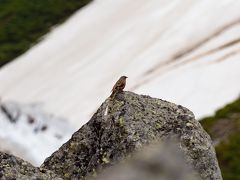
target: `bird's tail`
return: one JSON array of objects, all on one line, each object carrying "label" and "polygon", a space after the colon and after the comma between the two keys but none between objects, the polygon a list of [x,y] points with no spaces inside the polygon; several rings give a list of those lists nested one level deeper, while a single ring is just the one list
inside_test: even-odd
[{"label": "bird's tail", "polygon": [[114,98],[116,94],[116,91],[112,91],[111,96],[110,94],[110,98]]}]

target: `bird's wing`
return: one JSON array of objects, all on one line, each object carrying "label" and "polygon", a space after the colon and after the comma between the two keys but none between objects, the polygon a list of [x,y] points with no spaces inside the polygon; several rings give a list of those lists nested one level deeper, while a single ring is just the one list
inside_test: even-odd
[{"label": "bird's wing", "polygon": [[118,87],[120,83],[120,80],[118,80],[113,87],[111,91],[112,93],[116,88],[117,87]]}]

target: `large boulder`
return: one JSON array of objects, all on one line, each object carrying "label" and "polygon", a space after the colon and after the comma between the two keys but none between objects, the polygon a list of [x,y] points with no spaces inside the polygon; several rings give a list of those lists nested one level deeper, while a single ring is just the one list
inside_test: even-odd
[{"label": "large boulder", "polygon": [[52,179],[59,180],[63,178],[59,178],[57,175],[50,171],[45,169],[34,167],[29,163],[19,158],[15,157],[15,156],[0,152],[0,179],[3,180],[25,180],[29,179],[34,180],[41,180]]},{"label": "large boulder", "polygon": [[148,96],[138,95],[131,92],[124,92],[116,95],[114,99],[109,98],[104,102],[93,116],[90,121],[73,134],[72,138],[57,151],[47,158],[41,167],[51,170],[66,179],[76,179],[83,178],[87,176],[95,175],[104,168],[108,166],[113,165],[131,155],[135,151],[141,149],[145,145],[152,143],[153,141],[166,140],[173,137],[178,139],[177,144],[178,148],[184,154],[184,158],[187,162],[199,175],[203,179],[222,179],[221,174],[213,147],[209,135],[204,131],[199,122],[195,120],[193,113],[184,107],[160,99],[152,98]]}]

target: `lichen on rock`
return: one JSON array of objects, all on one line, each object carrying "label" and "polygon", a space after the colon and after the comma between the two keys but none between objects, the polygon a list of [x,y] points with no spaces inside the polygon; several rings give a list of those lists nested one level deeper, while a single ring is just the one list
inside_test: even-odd
[{"label": "lichen on rock", "polygon": [[114,99],[108,98],[100,107],[87,124],[86,124],[73,134],[72,138],[57,151],[47,158],[41,167],[51,170],[65,179],[82,179],[90,175],[95,175],[103,169],[116,163],[122,161],[144,146],[158,140],[166,140],[170,137],[176,137],[178,140],[178,147],[183,153],[186,160],[190,166],[192,166],[202,179],[222,179],[221,174],[212,144],[210,138],[195,118],[192,112],[181,106],[162,100],[143,95],[138,95],[131,92],[123,92],[116,95]]},{"label": "lichen on rock", "polygon": [[38,168],[33,166],[29,163],[15,156],[0,152],[0,179],[3,180],[15,180],[13,179],[21,180],[25,180],[29,179],[34,180],[45,180],[49,179],[60,180],[62,179],[53,172],[49,170],[41,168]]}]

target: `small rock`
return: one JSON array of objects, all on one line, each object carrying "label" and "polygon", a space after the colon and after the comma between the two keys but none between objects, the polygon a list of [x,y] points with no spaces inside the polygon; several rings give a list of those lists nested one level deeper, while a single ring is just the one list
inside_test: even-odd
[{"label": "small rock", "polygon": [[41,169],[36,167],[34,167],[29,163],[19,158],[15,157],[15,156],[0,152],[0,176],[1,180],[5,180],[16,179],[23,180],[27,179],[36,180],[44,180],[48,179],[61,180],[62,178],[50,171],[45,169]]}]

